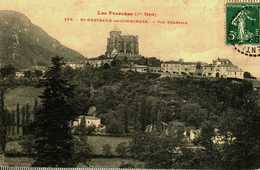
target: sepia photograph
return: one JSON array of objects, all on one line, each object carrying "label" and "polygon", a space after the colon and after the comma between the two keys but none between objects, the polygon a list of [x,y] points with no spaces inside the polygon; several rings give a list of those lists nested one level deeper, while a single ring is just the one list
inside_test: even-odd
[{"label": "sepia photograph", "polygon": [[27,170],[41,168],[49,170],[53,168],[72,169],[142,169],[219,169],[223,170],[256,169],[260,168],[260,0],[55,0],[0,0],[0,170],[12,168]]}]

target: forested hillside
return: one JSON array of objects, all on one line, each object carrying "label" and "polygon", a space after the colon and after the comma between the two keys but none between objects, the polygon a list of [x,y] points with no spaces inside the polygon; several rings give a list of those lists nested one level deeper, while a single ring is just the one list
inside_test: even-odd
[{"label": "forested hillside", "polygon": [[[133,141],[127,149],[127,156],[144,161],[147,167],[158,168],[230,168],[257,167],[259,156],[260,137],[258,129],[260,129],[259,98],[259,94],[253,87],[251,82],[245,80],[225,79],[212,79],[180,78],[171,79],[167,78],[161,78],[156,74],[144,74],[132,72],[121,72],[118,67],[114,66],[110,68],[106,67],[97,69],[88,66],[84,68],[74,70],[68,66],[64,70],[64,75],[76,86],[74,102],[75,110],[78,114],[86,114],[90,106],[95,106],[97,110],[97,116],[101,118],[102,122],[106,127],[106,133],[118,136],[131,136]],[[184,131],[187,135],[188,130],[200,131],[195,140],[189,141],[184,135]],[[220,137],[220,141],[212,140],[219,139],[215,137]]]}]

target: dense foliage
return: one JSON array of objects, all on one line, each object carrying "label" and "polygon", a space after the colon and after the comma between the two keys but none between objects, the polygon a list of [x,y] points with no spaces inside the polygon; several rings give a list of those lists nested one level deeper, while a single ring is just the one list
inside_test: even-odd
[{"label": "dense foliage", "polygon": [[[223,79],[219,80],[205,80],[185,79],[171,80],[161,80],[161,85],[169,90],[174,90],[176,93],[174,98],[180,98],[179,103],[182,103],[174,119],[184,122],[186,126],[196,127],[200,129],[200,135],[193,144],[193,149],[188,150],[184,148],[181,142],[176,142],[177,138],[170,138],[161,134],[152,134],[136,137],[135,142],[132,146],[133,152],[140,158],[146,161],[148,167],[169,168],[218,168],[231,169],[254,168],[259,167],[260,135],[258,130],[260,127],[260,116],[258,103],[256,103],[258,94],[254,91],[251,83],[246,81],[230,80]],[[170,153],[168,148],[174,149],[179,148],[181,149],[179,153]],[[221,143],[213,140],[216,135],[221,136]]]},{"label": "dense foliage", "polygon": [[[260,139],[259,135],[260,121],[258,100],[258,95],[249,81],[230,79],[207,79],[185,78],[172,79],[166,78],[161,78],[156,74],[143,74],[132,72],[120,72],[118,65],[108,67],[94,68],[90,66],[80,69],[65,68],[66,75],[73,83],[78,85],[76,89],[77,97],[73,102],[78,103],[76,108],[76,113],[87,113],[88,107],[94,105],[97,109],[97,115],[102,119],[102,123],[106,125],[107,132],[116,135],[133,135],[133,141],[129,148],[122,146],[118,147],[118,153],[124,156],[130,156],[144,161],[147,167],[158,168],[223,168],[228,169],[253,168],[258,167]],[[195,140],[191,140],[186,137],[190,130],[195,130],[199,132]],[[108,156],[110,151],[109,146],[107,146],[102,149]],[[221,141],[217,141],[215,137],[221,137]]]},{"label": "dense foliage", "polygon": [[73,107],[71,104],[70,99],[73,98],[73,87],[65,78],[62,73],[62,69],[63,65],[62,58],[58,57],[54,57],[52,60],[52,65],[49,69],[45,75],[42,85],[44,89],[42,96],[40,96],[42,104],[39,110],[35,113],[35,117],[34,128],[35,129],[34,136],[35,140],[34,147],[35,153],[33,154],[34,158],[34,162],[33,166],[44,167],[69,167],[74,166],[73,154],[74,150],[73,143],[73,138],[71,133],[70,124],[71,120],[73,120],[75,116],[73,113]]}]

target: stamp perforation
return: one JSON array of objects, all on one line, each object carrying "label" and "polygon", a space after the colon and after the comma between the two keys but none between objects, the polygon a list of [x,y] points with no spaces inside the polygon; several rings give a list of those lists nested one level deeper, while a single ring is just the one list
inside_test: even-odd
[{"label": "stamp perforation", "polygon": [[260,3],[260,0],[226,0],[226,3]]}]

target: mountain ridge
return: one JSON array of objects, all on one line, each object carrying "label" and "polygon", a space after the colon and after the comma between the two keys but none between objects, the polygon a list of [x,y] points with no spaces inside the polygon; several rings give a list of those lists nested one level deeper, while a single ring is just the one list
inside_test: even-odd
[{"label": "mountain ridge", "polygon": [[72,61],[77,62],[83,60],[84,56],[78,52],[63,45],[57,40],[51,36],[40,27],[32,23],[30,19],[25,15],[21,13],[16,11],[6,10],[0,10],[0,65],[12,64],[18,68],[27,68],[34,65],[47,66],[50,64],[51,58],[56,55],[63,57],[65,61]]}]

